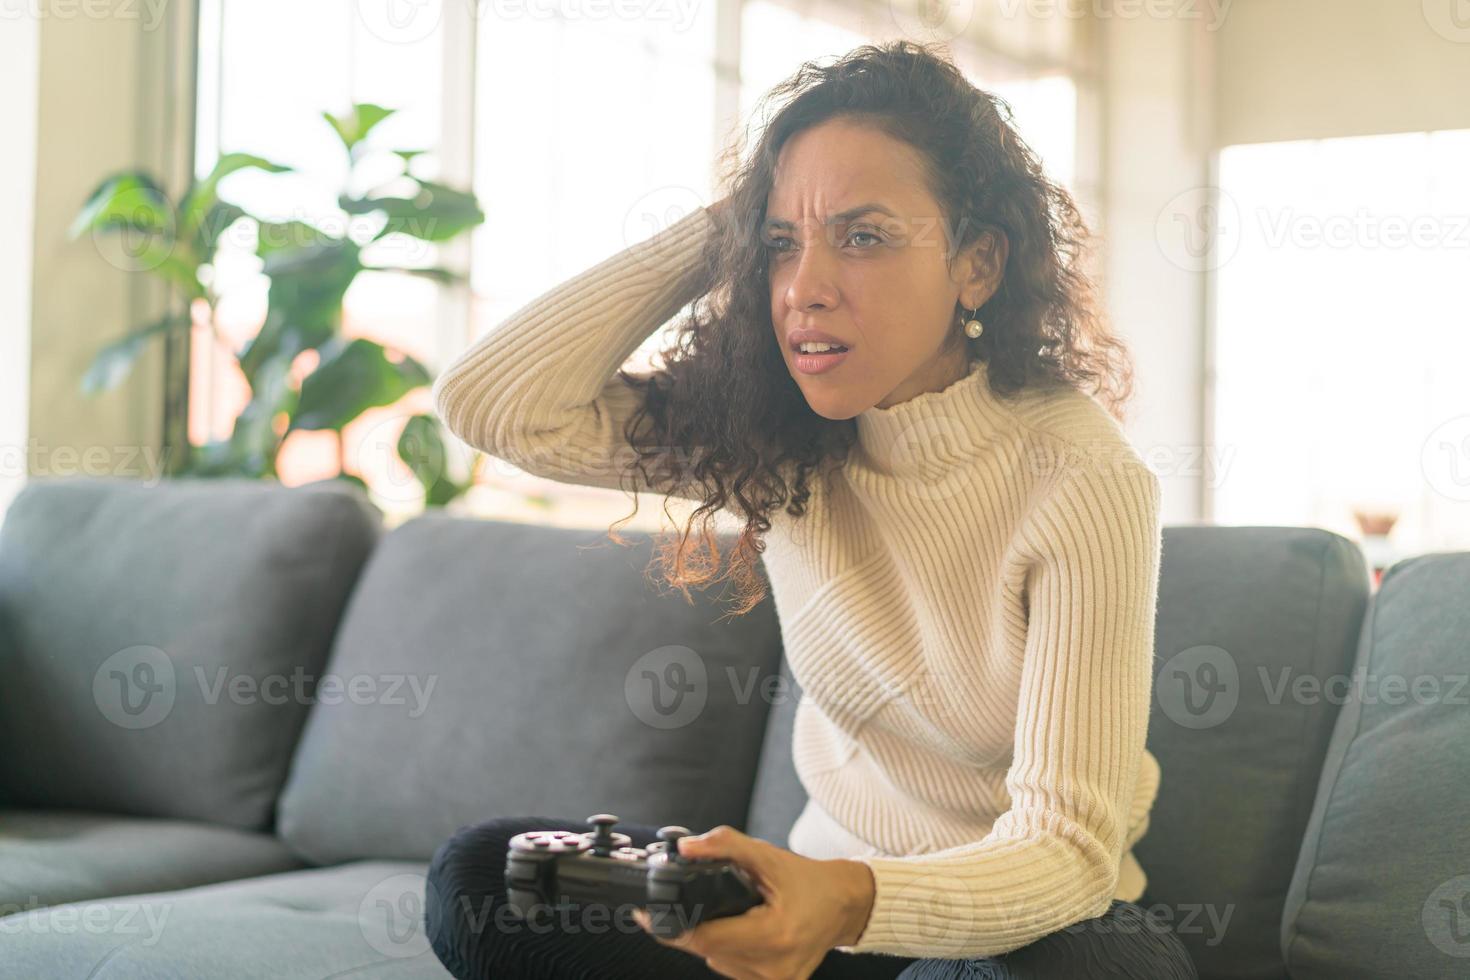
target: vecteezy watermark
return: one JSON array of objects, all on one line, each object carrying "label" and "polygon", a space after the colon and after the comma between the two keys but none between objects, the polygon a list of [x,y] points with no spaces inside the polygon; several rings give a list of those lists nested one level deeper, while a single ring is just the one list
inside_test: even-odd
[{"label": "vecteezy watermark", "polygon": [[[1301,672],[1290,666],[1274,668],[1258,665],[1253,673],[1265,703],[1271,705],[1290,704],[1313,705],[1325,702],[1340,706],[1351,702],[1366,705],[1470,705],[1470,673],[1412,674],[1368,671],[1366,664],[1348,673],[1323,676]],[[1180,651],[1166,660],[1157,673],[1153,690],[1163,714],[1180,726],[1193,729],[1214,728],[1230,719],[1244,694],[1245,679],[1235,658],[1221,646],[1199,645]]]},{"label": "vecteezy watermark", "polygon": [[1436,949],[1448,956],[1458,958],[1470,958],[1470,874],[1462,874],[1444,881],[1432,890],[1423,903],[1421,911],[1421,922],[1426,936]]},{"label": "vecteezy watermark", "polygon": [[[296,249],[342,246],[350,242],[370,251],[372,267],[419,269],[432,262],[441,219],[433,214],[407,214],[393,218],[391,232],[382,234],[389,224],[380,208],[352,214],[341,211],[311,211],[297,209],[264,219],[224,209],[202,216],[198,233],[222,250],[265,255]],[[132,191],[122,191],[112,208],[119,220],[94,225],[89,233],[94,247],[105,262],[123,272],[144,272],[154,270],[172,258],[180,247],[174,213],[155,198],[149,188],[140,187]]]},{"label": "vecteezy watermark", "polygon": [[1112,916],[1105,926],[1096,919],[1079,924],[1085,928],[1090,922],[1098,927],[1126,932],[1137,931],[1134,926],[1143,925],[1150,931],[1170,932],[1176,935],[1204,936],[1202,944],[1213,947],[1223,941],[1235,908],[1235,903],[1228,903],[1222,907],[1211,903],[1180,903],[1172,905],[1163,903],[1152,903],[1138,906],[1148,919],[1147,923],[1141,923],[1136,916]]},{"label": "vecteezy watermark", "polygon": [[146,902],[110,900],[50,905],[33,894],[24,902],[0,901],[0,936],[41,935],[73,936],[92,935],[125,939],[128,946],[153,947],[160,941],[172,907],[171,903],[159,901]]},{"label": "vecteezy watermark", "polygon": [[1214,727],[1226,721],[1234,712],[1240,696],[1240,681],[1238,667],[1234,658],[1225,649],[1212,645],[1198,645],[1180,651],[1169,658],[1158,671],[1154,686],[1155,696],[1163,713],[1177,724],[1190,729],[1202,729]]},{"label": "vecteezy watermark", "polygon": [[425,875],[416,873],[400,873],[380,880],[363,895],[357,911],[359,930],[370,946],[382,955],[394,958],[408,958],[432,953],[425,927],[425,901],[428,885]]},{"label": "vecteezy watermark", "polygon": [[1421,0],[1421,8],[1424,19],[1433,31],[1447,40],[1457,43],[1470,43],[1470,3],[1465,0]]},{"label": "vecteezy watermark", "polygon": [[1063,19],[1100,21],[1109,20],[1171,20],[1204,21],[1205,30],[1214,31],[1222,27],[1234,0],[997,0],[997,6],[1002,16],[1008,19],[1020,17],[1030,20]]},{"label": "vecteezy watermark", "polygon": [[893,22],[904,37],[920,42],[948,42],[968,31],[974,20],[976,0],[946,0],[940,3],[933,0],[889,0],[888,7]]},{"label": "vecteezy watermark", "polygon": [[438,680],[438,674],[423,675],[399,673],[367,674],[310,674],[298,665],[289,673],[253,674],[222,665],[207,666],[196,664],[186,671],[177,670],[173,657],[157,646],[137,645],[117,651],[102,662],[93,675],[93,699],[100,713],[110,722],[124,729],[147,729],[166,720],[185,691],[190,691],[190,700],[212,706],[223,702],[237,705],[326,704],[385,705],[407,707],[406,716],[413,719],[423,716]]},{"label": "vecteezy watermark", "polygon": [[1421,450],[1421,470],[1428,484],[1439,494],[1449,499],[1462,502],[1470,501],[1470,413],[1449,419],[1437,426],[1426,439]]},{"label": "vecteezy watermark", "polygon": [[30,437],[24,445],[14,444],[0,445],[0,477],[15,478],[29,476],[65,477],[69,476],[137,478],[150,486],[162,479],[171,448],[140,445],[51,445],[43,443],[36,437]]},{"label": "vecteezy watermark", "polygon": [[646,652],[625,673],[625,699],[634,716],[650,727],[660,729],[675,729],[687,726],[702,714],[709,696],[708,674],[703,658],[688,646],[668,645]]},{"label": "vecteezy watermark", "polygon": [[1232,197],[1220,188],[1204,186],[1191,188],[1173,196],[1160,210],[1155,223],[1155,239],[1164,257],[1175,266],[1188,272],[1205,272],[1219,269],[1235,255],[1240,245],[1243,226],[1240,209]]},{"label": "vecteezy watermark", "polygon": [[1305,213],[1292,206],[1259,207],[1246,214],[1230,194],[1218,187],[1200,185],[1177,194],[1162,207],[1155,222],[1156,241],[1165,259],[1185,271],[1202,272],[1220,269],[1236,255],[1248,230],[1264,247],[1272,249],[1354,248],[1359,249],[1470,249],[1470,214],[1413,214],[1379,213],[1360,207],[1350,213]]},{"label": "vecteezy watermark", "polygon": [[216,704],[223,700],[233,704],[270,704],[335,705],[339,704],[408,706],[406,716],[415,719],[423,715],[439,676],[432,673],[426,677],[406,673],[309,675],[299,665],[289,674],[268,674],[259,677],[219,665],[210,670],[196,664],[191,671],[206,704]]},{"label": "vecteezy watermark", "polygon": [[922,670],[897,682],[871,677],[854,670],[842,676],[840,683],[819,690],[802,690],[793,680],[755,665],[743,667],[727,664],[713,675],[701,654],[686,646],[670,645],[654,649],[640,656],[625,673],[625,699],[631,711],[641,722],[658,729],[678,729],[693,723],[700,717],[719,684],[721,693],[728,690],[729,702],[742,707],[756,703],[769,707],[800,699],[820,703],[825,711],[864,718],[885,704],[899,704],[903,710],[923,710],[928,718],[957,717],[972,710],[963,697],[963,687],[938,671]]},{"label": "vecteezy watermark", "polygon": [[1378,673],[1368,671],[1365,666],[1347,674],[1334,674],[1324,678],[1308,674],[1298,674],[1290,667],[1281,667],[1273,673],[1263,666],[1257,668],[1269,704],[1276,705],[1287,699],[1296,704],[1316,704],[1324,701],[1337,705],[1349,703],[1396,706],[1411,703],[1421,705],[1470,705],[1470,674],[1424,674]]},{"label": "vecteezy watermark", "polygon": [[701,902],[685,906],[664,902],[656,902],[645,905],[631,902],[609,903],[592,901],[541,903],[530,906],[524,916],[496,894],[478,897],[458,895],[452,903],[457,907],[456,919],[467,935],[481,936],[493,931],[497,934],[579,934],[602,935],[612,931],[625,934],[640,934],[645,931],[632,917],[633,911],[640,908],[648,910],[652,930],[662,935],[686,931],[705,919],[706,907]]},{"label": "vecteezy watermark", "polygon": [[93,674],[93,699],[103,717],[118,727],[131,730],[151,728],[166,719],[172,710],[177,696],[177,678],[172,659],[160,648],[147,645],[136,645],[118,651],[106,658]]},{"label": "vecteezy watermark", "polygon": [[1299,248],[1349,248],[1398,249],[1407,247],[1470,249],[1470,215],[1450,214],[1380,214],[1359,206],[1351,215],[1302,213],[1289,207],[1258,209],[1256,215],[1267,247],[1278,248],[1288,245]]},{"label": "vecteezy watermark", "polygon": [[163,22],[169,0],[0,0],[0,21],[26,18],[58,21],[114,19],[140,21],[142,30],[148,32],[156,30]]},{"label": "vecteezy watermark", "polygon": [[356,16],[370,34],[382,41],[395,44],[413,44],[425,40],[436,32],[444,21],[444,10],[454,4],[462,4],[473,20],[492,19],[498,22],[556,20],[560,22],[616,21],[665,22],[674,33],[684,33],[694,24],[699,0],[353,0]]}]

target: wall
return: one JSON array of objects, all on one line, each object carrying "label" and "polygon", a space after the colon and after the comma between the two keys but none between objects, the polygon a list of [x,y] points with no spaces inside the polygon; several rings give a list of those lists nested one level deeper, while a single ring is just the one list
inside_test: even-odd
[{"label": "wall", "polygon": [[1219,30],[1218,145],[1470,127],[1470,4],[1457,0],[1234,0]]},{"label": "wall", "polygon": [[1199,256],[1194,246],[1207,222],[1213,128],[1210,93],[1213,82],[1214,21],[1203,6],[1178,5],[1173,16],[1101,16],[1096,23],[1102,63],[1099,96],[1101,105],[1100,264],[1105,306],[1116,330],[1130,346],[1137,374],[1126,427],[1133,442],[1162,480],[1164,523],[1195,522],[1205,514],[1209,479],[1206,386],[1208,256]]},{"label": "wall", "polygon": [[174,128],[180,112],[176,91],[192,82],[191,62],[180,67],[179,52],[187,50],[190,4],[119,3],[37,8],[47,15],[29,22],[39,40],[38,121],[35,184],[27,469],[32,476],[108,475],[155,480],[161,471],[162,344],[151,344],[123,386],[91,398],[81,395],[80,382],[98,349],[159,314],[167,297],[106,240],[68,239],[67,230],[89,192],[112,170],[142,166],[156,174],[175,192],[187,174]]}]

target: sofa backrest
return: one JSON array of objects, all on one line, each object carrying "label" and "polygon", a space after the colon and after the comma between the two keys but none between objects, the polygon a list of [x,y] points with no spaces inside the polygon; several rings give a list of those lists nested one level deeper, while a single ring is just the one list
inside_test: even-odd
[{"label": "sofa backrest", "polygon": [[318,700],[301,739],[279,807],[279,833],[302,858],[322,863],[368,857],[426,860],[459,827],[496,817],[539,816],[578,820],[605,810],[631,822],[686,825],[698,832],[720,823],[743,824],[769,707],[758,692],[780,662],[780,634],[770,598],[748,614],[719,622],[727,608],[715,590],[691,592],[692,603],[670,590],[661,595],[644,575],[653,550],[650,534],[621,530],[633,547],[617,546],[603,530],[574,530],[459,517],[432,511],[385,534],[366,567],[336,636],[327,673],[363,693]]},{"label": "sofa backrest", "polygon": [[1280,941],[1293,980],[1347,980],[1386,977],[1462,977],[1470,974],[1470,735],[1470,553],[1438,553],[1401,560],[1386,569],[1369,609],[1350,680],[1334,693],[1345,701],[1336,722],[1287,899]]},{"label": "sofa backrest", "polygon": [[1325,695],[1333,680],[1349,672],[1370,589],[1366,562],[1354,542],[1325,530],[1277,527],[1178,526],[1165,529],[1156,625],[1156,665],[1148,744],[1161,765],[1161,783],[1149,826],[1134,851],[1147,876],[1146,897],[1167,916],[1190,951],[1203,979],[1286,977],[1278,939],[1282,908],[1340,702]]},{"label": "sofa backrest", "polygon": [[357,488],[339,481],[292,488],[250,479],[170,480],[152,484],[119,478],[33,478],[11,503],[0,535],[0,701],[0,801],[23,806],[77,808],[207,821],[247,829],[266,829],[311,702],[299,695],[294,677],[319,674],[350,590],[381,529],[381,515]]},{"label": "sofa backrest", "polygon": [[806,803],[807,794],[796,773],[792,752],[796,707],[803,693],[783,655],[779,673],[770,690],[770,713],[763,739],[759,764],[746,823],[747,833],[783,847],[787,846],[789,832]]}]

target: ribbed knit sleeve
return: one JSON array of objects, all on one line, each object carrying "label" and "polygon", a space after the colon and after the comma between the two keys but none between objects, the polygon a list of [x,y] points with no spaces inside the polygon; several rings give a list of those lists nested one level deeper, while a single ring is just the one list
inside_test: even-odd
[{"label": "ribbed knit sleeve", "polygon": [[701,288],[702,248],[714,221],[702,206],[646,240],[621,251],[531,300],[459,355],[438,375],[431,390],[435,409],[449,431],[473,447],[510,462],[529,473],[562,482],[610,488],[651,489],[636,471],[624,475],[635,456],[624,435],[625,424],[637,407],[639,394],[614,374],[640,344],[697,295]]},{"label": "ribbed knit sleeve", "polygon": [[1005,782],[1011,804],[982,840],[920,855],[857,857],[872,869],[877,889],[869,921],[858,941],[843,951],[948,958],[993,956],[1013,950],[1074,923],[1105,913],[1114,894],[1136,784],[1144,754],[1151,691],[1155,609],[1161,544],[1158,478],[1140,461],[1073,460],[1057,473],[1021,527],[1019,549],[1026,555],[1027,628],[1012,759]]}]

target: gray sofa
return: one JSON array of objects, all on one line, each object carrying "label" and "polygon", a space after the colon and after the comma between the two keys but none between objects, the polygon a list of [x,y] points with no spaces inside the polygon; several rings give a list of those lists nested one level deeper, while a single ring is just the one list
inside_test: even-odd
[{"label": "gray sofa", "polygon": [[[35,478],[10,505],[0,535],[0,977],[35,978],[445,978],[422,933],[424,873],[435,846],[460,826],[502,814],[580,817],[607,810],[631,821],[708,827],[725,822],[781,844],[804,799],[789,759],[792,714],[800,694],[783,661],[773,603],[723,623],[717,597],[660,594],[643,577],[650,541],[621,549],[602,534],[428,514],[388,529],[358,490],[333,482],[292,489],[246,481],[180,481],[147,485],[116,478]],[[1432,554],[1394,564],[1374,595],[1356,545],[1321,529],[1171,525],[1165,530],[1151,746],[1163,769],[1163,786],[1138,856],[1150,878],[1145,902],[1180,934],[1206,978],[1470,976],[1468,691],[1455,685],[1470,667],[1470,554]],[[685,699],[670,698],[660,682],[681,669]],[[1383,679],[1406,678],[1407,697],[1384,696]]]}]

